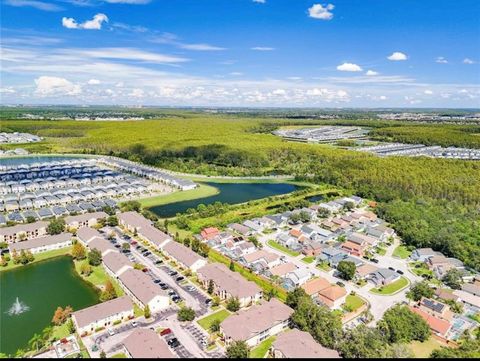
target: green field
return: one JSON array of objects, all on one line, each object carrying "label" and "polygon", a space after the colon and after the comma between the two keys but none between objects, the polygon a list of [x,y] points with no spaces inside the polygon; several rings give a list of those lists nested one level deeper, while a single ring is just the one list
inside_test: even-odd
[{"label": "green field", "polygon": [[250,351],[249,359],[250,358],[264,358],[273,343],[276,339],[276,337],[275,336],[271,336],[263,341],[258,345]]},{"label": "green field", "polygon": [[371,289],[370,292],[381,295],[391,295],[401,290],[407,286],[408,286],[409,282],[406,278],[402,276],[400,279],[385,286],[376,288],[375,289]]},{"label": "green field", "polygon": [[270,247],[274,248],[284,253],[293,257],[295,257],[299,255],[301,253],[293,251],[292,251],[286,247],[283,246],[276,242],[272,240],[269,240],[267,243]]},{"label": "green field", "polygon": [[[34,261],[29,263],[30,264],[38,262],[55,257],[70,254],[72,247],[67,247],[61,249],[44,252],[36,254],[34,254]],[[21,267],[23,266],[21,263],[17,264],[13,264],[13,260],[10,260],[7,266],[3,267],[0,267],[0,272],[9,270]]]},{"label": "green field", "polygon": [[310,264],[314,262],[316,258],[315,256],[309,256],[302,258],[302,261],[305,263]]},{"label": "green field", "polygon": [[93,272],[89,276],[85,277],[85,276],[81,274],[80,269],[81,271],[81,264],[88,263],[87,259],[82,261],[74,261],[76,271],[82,278],[91,283],[97,287],[102,288],[105,284],[107,280],[110,280],[112,283],[118,296],[121,296],[125,293],[116,280],[112,279],[106,272],[102,265],[96,266],[91,266]]},{"label": "green field", "polygon": [[403,259],[405,259],[409,257],[412,252],[408,250],[406,246],[402,245],[396,247],[392,255],[393,257],[397,257]]},{"label": "green field", "polygon": [[351,312],[355,311],[359,308],[365,304],[365,301],[360,297],[356,295],[347,295],[345,303],[343,306]]},{"label": "green field", "polygon": [[438,349],[442,346],[437,340],[432,337],[431,337],[426,341],[422,342],[418,341],[413,341],[409,344],[409,348],[411,349],[413,353],[415,358],[428,358],[433,350]]},{"label": "green field", "polygon": [[205,317],[197,321],[198,324],[204,329],[210,332],[210,327],[212,323],[214,320],[218,320],[222,321],[226,319],[231,313],[227,310],[223,309],[219,311]]},{"label": "green field", "polygon": [[138,200],[144,208],[149,208],[165,204],[183,201],[206,197],[218,194],[219,192],[217,188],[204,184],[200,184],[199,187],[192,190],[184,191],[178,191],[169,194],[146,198],[140,199]]}]

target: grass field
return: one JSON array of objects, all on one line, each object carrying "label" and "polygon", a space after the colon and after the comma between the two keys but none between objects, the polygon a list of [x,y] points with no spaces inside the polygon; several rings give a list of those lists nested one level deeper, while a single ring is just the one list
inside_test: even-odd
[{"label": "grass field", "polygon": [[276,340],[276,336],[271,336],[263,341],[257,346],[250,351],[250,355],[249,358],[264,358],[266,354],[275,340]]},{"label": "grass field", "polygon": [[295,257],[299,255],[301,253],[293,251],[292,251],[286,247],[272,240],[270,240],[266,243],[271,247],[274,248],[288,255]]},{"label": "grass field", "polygon": [[305,263],[310,264],[314,262],[316,258],[315,256],[309,256],[302,258],[302,261]]},{"label": "grass field", "polygon": [[370,292],[381,295],[390,295],[395,293],[401,290],[407,286],[408,286],[409,282],[406,278],[402,276],[400,279],[385,286],[376,288],[375,289],[371,289]]},{"label": "grass field", "polygon": [[401,246],[396,247],[392,255],[393,257],[397,257],[401,259],[405,259],[409,257],[410,256],[412,252],[407,249],[406,246],[402,245],[399,245]]},{"label": "grass field", "polygon": [[[64,255],[66,255],[70,254],[72,247],[67,247],[61,249],[44,252],[42,253],[34,254],[34,261],[28,264],[30,264],[40,262],[44,260]],[[13,260],[10,260],[7,266],[3,267],[0,268],[0,272],[6,271],[21,267],[24,265],[20,264],[13,264]]]},{"label": "grass field", "polygon": [[87,259],[81,261],[75,261],[75,268],[78,274],[85,280],[91,283],[97,287],[102,288],[108,279],[109,279],[112,283],[118,296],[122,296],[124,293],[123,289],[119,286],[118,282],[111,278],[106,272],[103,266],[92,266],[92,273],[87,277],[81,274],[80,270],[83,263],[88,263]]},{"label": "grass field", "polygon": [[179,191],[165,195],[161,195],[153,197],[139,199],[139,201],[144,208],[149,208],[160,205],[183,201],[195,199],[199,198],[203,198],[218,194],[219,192],[217,188],[204,184],[200,184],[199,187],[192,190],[184,191]]},{"label": "grass field", "polygon": [[197,321],[198,324],[204,329],[210,332],[210,327],[212,323],[214,320],[218,320],[222,321],[226,319],[231,313],[227,310],[223,309],[203,318]]},{"label": "grass field", "polygon": [[437,340],[430,336],[429,340],[425,341],[426,342],[413,341],[408,345],[410,349],[411,349],[413,353],[415,358],[428,358],[433,350],[438,349],[442,346]]},{"label": "grass field", "polygon": [[356,310],[365,304],[365,302],[363,299],[356,295],[349,295],[346,297],[346,301],[344,305],[343,305],[348,311],[349,309],[351,313],[352,312]]}]

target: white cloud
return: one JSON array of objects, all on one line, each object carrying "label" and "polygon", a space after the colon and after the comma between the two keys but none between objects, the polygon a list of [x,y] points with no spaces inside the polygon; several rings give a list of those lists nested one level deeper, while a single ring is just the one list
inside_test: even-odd
[{"label": "white cloud", "polygon": [[72,55],[77,55],[91,58],[106,59],[115,59],[132,60],[151,63],[176,63],[188,61],[188,59],[174,56],[144,51],[136,48],[95,48],[91,49],[80,49],[76,50],[70,49],[71,50],[66,49],[65,51]]},{"label": "white cloud", "polygon": [[285,90],[283,89],[276,89],[272,91],[272,94],[278,96],[285,96],[287,94]]},{"label": "white cloud", "polygon": [[137,98],[141,98],[144,97],[144,93],[145,94],[143,90],[138,88],[134,88],[136,89],[132,89],[132,91],[127,95],[129,96]]},{"label": "white cloud", "polygon": [[297,81],[302,80],[302,77],[295,76],[291,76],[286,78],[289,80]]},{"label": "white cloud", "polygon": [[368,70],[365,74],[368,76],[375,76],[379,74],[378,72],[370,70]]},{"label": "white cloud", "polygon": [[87,83],[90,85],[97,85],[101,84],[100,80],[96,79],[90,79]]},{"label": "white cloud", "polygon": [[8,93],[13,94],[11,93],[16,93],[16,91],[10,87],[5,87],[7,88],[0,88],[0,94],[3,93]]},{"label": "white cloud", "polygon": [[260,51],[272,51],[276,49],[272,47],[266,47],[258,46],[256,47],[252,47],[251,50]]},{"label": "white cloud", "polygon": [[4,4],[17,7],[31,7],[35,8],[39,10],[48,11],[59,11],[63,10],[63,8],[54,4],[53,4],[46,2],[35,0],[5,0]]},{"label": "white cloud", "polygon": [[236,76],[240,76],[244,74],[241,72],[232,72],[228,74],[231,74],[229,75]]},{"label": "white cloud", "polygon": [[251,0],[255,3],[265,4],[266,2],[266,0]]},{"label": "white cloud", "polygon": [[308,9],[309,17],[317,19],[326,20],[331,20],[334,16],[332,12],[330,12],[334,9],[334,5],[330,4],[324,6],[320,4],[314,4],[313,6]]},{"label": "white cloud", "polygon": [[389,56],[387,58],[388,60],[395,61],[400,61],[407,60],[407,55],[401,52],[394,52]]},{"label": "white cloud", "polygon": [[70,29],[77,29],[96,30],[100,30],[103,22],[108,22],[108,18],[105,14],[99,13],[94,16],[92,20],[84,21],[86,22],[78,24],[74,18],[70,18],[64,17],[62,19],[62,25],[67,28]]},{"label": "white cloud", "polygon": [[351,63],[344,63],[342,64],[337,66],[337,70],[341,71],[354,72],[358,72],[362,71],[362,69],[359,65]]},{"label": "white cloud", "polygon": [[178,44],[178,47],[183,49],[197,51],[221,51],[226,49],[221,47],[211,45],[209,44],[200,43],[198,44]]},{"label": "white cloud", "polygon": [[449,61],[442,56],[440,56],[436,58],[435,61],[437,63],[443,64],[447,64],[448,62]]},{"label": "white cloud", "polygon": [[424,94],[428,95],[432,95],[433,93],[433,91],[428,89],[424,91]]},{"label": "white cloud", "polygon": [[468,58],[465,58],[463,61],[464,64],[473,64],[476,62]]},{"label": "white cloud", "polygon": [[82,90],[80,86],[71,82],[64,78],[57,77],[51,76],[41,76],[35,80],[36,87],[35,92],[36,94],[42,96],[51,96],[76,95],[81,94]]},{"label": "white cloud", "polygon": [[378,98],[381,100],[385,100],[388,98],[386,96],[382,95]]}]

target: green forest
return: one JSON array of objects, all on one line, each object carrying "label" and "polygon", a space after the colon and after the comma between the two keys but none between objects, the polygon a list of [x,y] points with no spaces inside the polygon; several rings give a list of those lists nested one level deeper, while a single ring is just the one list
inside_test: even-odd
[{"label": "green forest", "polygon": [[320,184],[330,184],[368,198],[379,201],[378,212],[389,221],[409,245],[428,246],[460,259],[480,271],[480,162],[459,160],[398,157],[381,158],[370,154],[341,149],[333,146],[289,142],[271,134],[272,130],[284,125],[353,124],[371,127],[373,138],[395,141],[465,147],[480,148],[480,130],[479,126],[404,123],[357,119],[329,120],[306,120],[251,118],[234,115],[210,115],[188,112],[180,113],[157,120],[114,122],[1,120],[2,131],[19,131],[30,132],[45,137],[43,142],[27,145],[30,152],[53,153],[59,152],[115,155],[177,171],[210,175],[226,175],[241,176],[275,174],[292,174],[298,179]]}]

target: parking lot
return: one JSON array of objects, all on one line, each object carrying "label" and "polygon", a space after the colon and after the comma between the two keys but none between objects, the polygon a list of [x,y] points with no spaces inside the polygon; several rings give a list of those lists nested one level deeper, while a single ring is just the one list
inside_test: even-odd
[{"label": "parking lot", "polygon": [[[164,336],[164,338],[167,343],[172,350],[181,358],[191,358],[194,356],[188,352],[185,347],[185,346],[179,343],[173,332],[169,334]],[[174,341],[177,340],[177,342]]]}]

